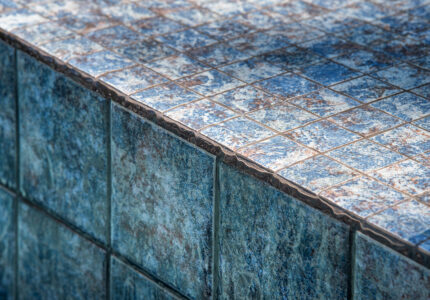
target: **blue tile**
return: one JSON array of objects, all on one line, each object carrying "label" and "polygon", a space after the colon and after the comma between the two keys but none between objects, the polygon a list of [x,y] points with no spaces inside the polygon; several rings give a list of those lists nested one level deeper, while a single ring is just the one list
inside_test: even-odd
[{"label": "blue tile", "polygon": [[352,52],[360,48],[356,45],[355,45],[350,42],[330,35],[323,36],[324,37],[307,42],[299,45],[300,47],[314,52],[320,55],[328,58],[332,58],[347,53]]},{"label": "blue tile", "polygon": [[358,2],[360,0],[314,0],[313,3],[327,9],[332,9],[340,7],[354,4]]},{"label": "blue tile", "polygon": [[423,128],[429,131],[430,131],[430,116],[428,116],[426,117],[414,122],[414,124]]},{"label": "blue tile", "polygon": [[98,52],[84,56],[74,58],[69,61],[70,65],[71,65],[93,76],[98,76],[110,71],[112,71],[128,67],[134,64],[133,62],[117,54],[110,51],[101,51],[103,52]]},{"label": "blue tile", "polygon": [[344,55],[334,58],[334,62],[335,61],[348,67],[352,69],[367,73],[370,72],[387,67],[393,64],[392,59],[378,52],[373,52],[365,50],[359,50],[359,51]]},{"label": "blue tile", "polygon": [[15,50],[11,47],[0,41],[0,115],[0,149],[2,149],[0,157],[0,183],[9,187],[14,188],[16,187],[15,178],[16,180],[16,172],[15,168],[16,160],[16,116],[15,102],[16,94],[15,90],[16,82],[16,74],[15,67],[16,63],[15,56]]},{"label": "blue tile", "polygon": [[364,76],[342,83],[341,83],[332,87],[335,90],[343,93],[353,97],[358,100],[366,103],[401,92],[402,90],[378,80],[368,76]]},{"label": "blue tile", "polygon": [[281,132],[289,130],[303,125],[317,119],[318,118],[309,113],[288,103],[282,103],[258,110],[252,113],[248,114],[249,117],[263,124],[276,130]]},{"label": "blue tile", "polygon": [[333,11],[330,13],[324,14],[320,16],[302,21],[303,24],[322,30],[328,33],[335,33],[340,31],[344,31],[351,27],[355,26],[359,26],[364,24],[363,22],[355,18],[349,16],[339,9],[338,11]]},{"label": "blue tile", "polygon": [[328,89],[322,89],[318,91],[307,95],[302,97],[297,97],[288,101],[292,103],[302,107],[321,117],[326,117],[340,112],[354,107],[360,105],[360,103],[346,96],[339,94]]},{"label": "blue tile", "polygon": [[273,138],[241,148],[238,152],[248,158],[271,170],[275,171],[310,157],[316,154],[316,152],[300,145],[282,136],[277,136]]},{"label": "blue tile", "polygon": [[195,102],[194,102],[180,106],[171,110],[166,113],[167,116],[175,120],[180,122],[193,129],[198,130],[209,125],[220,122],[226,119],[236,116],[236,114],[230,110],[214,102],[205,99]]},{"label": "blue tile", "polygon": [[357,27],[350,28],[344,31],[339,33],[339,35],[344,37],[349,40],[360,45],[366,46],[373,45],[383,42],[390,41],[397,36],[391,32],[382,29],[382,28],[369,24],[365,24]]},{"label": "blue tile", "polygon": [[288,48],[280,49],[270,53],[263,56],[264,59],[273,64],[284,69],[289,70],[295,70],[313,64],[321,62],[324,58],[304,49],[293,46]]},{"label": "blue tile", "polygon": [[165,45],[154,40],[143,40],[130,45],[123,46],[113,50],[116,52],[133,61],[140,63],[144,63],[149,62],[154,60],[158,60],[177,53],[176,51],[170,48]]},{"label": "blue tile", "polygon": [[382,134],[376,136],[371,139],[375,141],[401,153],[406,155],[413,156],[420,154],[426,151],[430,150],[430,132],[421,129],[410,124],[406,124],[406,125],[393,129]]},{"label": "blue tile", "polygon": [[248,26],[253,27],[259,30],[270,29],[268,28],[279,26],[283,24],[283,22],[288,22],[292,20],[292,19],[284,16],[280,16],[275,14],[271,15],[269,11],[265,10],[261,10],[259,11],[255,11],[240,15],[237,17],[235,19]]},{"label": "blue tile", "polygon": [[430,292],[428,288],[425,288],[430,280],[430,271],[401,255],[358,232],[355,238],[356,259],[354,269],[354,299],[360,300],[371,299],[426,299],[430,298]]},{"label": "blue tile", "polygon": [[0,28],[5,29],[3,30],[10,31],[22,27],[34,25],[38,23],[41,23],[48,20],[37,14],[26,9],[19,9],[4,13],[0,17]]},{"label": "blue tile", "polygon": [[[292,22],[294,23],[283,24],[279,26],[270,29],[264,32],[270,35],[276,35],[285,37],[290,43],[295,44],[301,43],[307,41],[308,41],[322,37],[325,33],[317,29],[309,27],[297,22]],[[293,4],[298,2],[296,1],[287,3],[288,4]]]},{"label": "blue tile", "polygon": [[205,47],[200,48],[189,51],[188,54],[202,62],[209,65],[213,66],[217,66],[248,58],[248,55],[241,52],[234,48],[223,43],[218,43]]},{"label": "blue tile", "polygon": [[[196,29],[201,32],[218,40],[228,40],[244,34],[250,33],[255,30],[246,25],[231,19],[223,20],[214,22],[200,26]],[[234,3],[237,4],[239,3]]]},{"label": "blue tile", "polygon": [[382,131],[386,130],[402,123],[400,120],[373,108],[368,106],[365,106],[357,108],[339,114],[330,118],[333,121],[341,126],[365,136],[370,136]]},{"label": "blue tile", "polygon": [[430,113],[430,102],[426,99],[407,92],[405,92],[376,102],[372,104],[372,106],[382,110],[402,119],[406,121],[412,121],[420,118]]},{"label": "blue tile", "polygon": [[[58,20],[60,24],[78,33],[83,34],[87,34],[93,31],[117,25],[119,23],[111,19],[102,13],[99,9],[88,10],[82,10],[82,4],[78,7],[79,15],[74,13]],[[52,2],[46,2],[48,11],[52,8]]]},{"label": "blue tile", "polygon": [[322,192],[321,196],[331,201],[337,205],[363,218],[367,217],[383,209],[402,201],[408,199],[405,195],[374,180],[367,177],[358,177],[360,178],[353,179],[338,186],[329,189]]},{"label": "blue tile", "polygon": [[405,158],[405,157],[376,144],[366,140],[362,140],[332,151],[328,153],[329,156],[342,162],[352,167],[364,172],[383,167],[396,162]]},{"label": "blue tile", "polygon": [[299,185],[308,189],[313,192],[317,193],[321,190],[340,183],[355,177],[358,173],[324,156],[320,155],[298,163],[280,171],[279,174],[283,177]]},{"label": "blue tile", "polygon": [[24,196],[41,204],[101,241],[106,241],[107,201],[107,130],[108,126],[107,115],[107,101],[23,53],[18,53],[19,98],[21,158],[21,191]]},{"label": "blue tile", "polygon": [[226,17],[230,17],[241,13],[245,13],[251,10],[255,9],[255,5],[252,3],[245,1],[236,2],[226,1],[203,1],[202,0],[201,5],[211,10],[216,12],[221,15]]},{"label": "blue tile", "polygon": [[114,72],[108,74],[101,77],[100,80],[107,83],[113,87],[126,94],[130,94],[142,89],[143,89],[166,82],[168,80],[162,77],[156,73],[147,68],[141,66],[137,66],[132,68]]},{"label": "blue tile", "polygon": [[338,64],[331,62],[325,62],[320,64],[305,67],[300,70],[303,75],[326,86],[330,85],[355,77],[359,76],[360,73],[355,72],[348,68]]},{"label": "blue tile", "polygon": [[422,19],[411,14],[405,12],[396,15],[390,16],[385,17],[381,19],[375,20],[374,23],[389,31],[406,36],[414,37],[421,32],[425,31],[430,28],[430,24]]},{"label": "blue tile", "polygon": [[354,17],[358,19],[363,20],[370,22],[374,21],[375,19],[379,19],[388,15],[393,14],[397,12],[394,8],[390,6],[390,7],[370,2],[361,1],[345,9],[345,13],[349,16]]},{"label": "blue tile", "polygon": [[276,96],[283,98],[289,98],[309,93],[316,90],[320,88],[318,85],[306,79],[295,74],[289,73],[272,78],[256,83],[257,86]]},{"label": "blue tile", "polygon": [[19,246],[18,275],[19,297],[23,299],[62,299],[66,298],[81,299],[102,299],[106,297],[106,253],[99,247],[78,235],[41,212],[24,204],[20,204],[18,222],[18,242]]},{"label": "blue tile", "polygon": [[260,33],[249,34],[229,41],[229,45],[250,56],[254,56],[279,49],[290,45],[289,39],[279,34],[270,35],[258,32]]},{"label": "blue tile", "polygon": [[231,149],[235,150],[245,145],[271,136],[275,134],[275,133],[265,128],[250,120],[243,117],[239,117],[204,129],[200,132],[208,137],[217,142]]},{"label": "blue tile", "polygon": [[149,106],[155,109],[160,111],[164,111],[184,103],[199,99],[202,97],[177,85],[173,83],[168,83],[156,87],[150,88],[132,95],[131,98]]},{"label": "blue tile", "polygon": [[416,60],[412,61],[412,63],[422,68],[430,70],[430,60],[429,56],[424,56]]},{"label": "blue tile", "polygon": [[402,64],[372,74],[374,77],[405,89],[410,89],[430,82],[430,72],[412,66],[407,64]]},{"label": "blue tile", "polygon": [[6,191],[0,188],[0,228],[3,228],[0,232],[0,298],[6,300],[10,300],[14,299],[14,278],[15,270],[14,272],[15,250],[15,236],[14,213],[13,205],[14,201],[13,195]]},{"label": "blue tile", "polygon": [[131,267],[122,262],[113,256],[111,259],[111,272],[110,283],[111,289],[110,293],[112,299],[123,299],[146,300],[169,300],[178,299],[140,273],[139,273]]},{"label": "blue tile", "polygon": [[127,112],[118,106],[113,104],[112,117],[112,243],[114,249],[160,279],[192,298],[206,298],[210,294],[211,278],[212,211],[214,172],[214,158],[200,150],[177,138],[160,128],[131,113]]},{"label": "blue tile", "polygon": [[118,4],[114,5],[106,5],[100,10],[105,14],[116,21],[128,24],[132,24],[139,20],[155,16],[153,12],[147,8],[138,5],[133,3],[123,3],[119,2]]},{"label": "blue tile", "polygon": [[372,223],[414,244],[419,243],[430,237],[430,207],[413,200],[407,202],[401,203],[395,206],[390,207],[385,210],[374,215],[367,220]]},{"label": "blue tile", "polygon": [[84,37],[71,37],[73,38],[62,40],[56,41],[44,44],[39,47],[49,54],[54,56],[64,61],[67,61],[75,57],[83,56],[89,53],[94,52],[102,51],[104,48],[100,45]]},{"label": "blue tile", "polygon": [[133,31],[122,25],[117,25],[119,26],[110,27],[98,30],[91,33],[87,35],[88,38],[106,47],[110,48],[117,47],[129,44],[134,42],[142,38],[139,34]]},{"label": "blue tile", "polygon": [[338,147],[347,143],[352,142],[360,138],[360,136],[350,132],[338,126],[333,123],[326,120],[322,120],[289,132],[286,134],[291,138],[296,141],[307,146],[308,147],[313,148],[321,152],[324,152],[336,147]]},{"label": "blue tile", "polygon": [[403,60],[411,60],[422,57],[428,55],[430,48],[427,42],[422,40],[417,40],[407,36],[405,37],[401,37],[394,39],[390,40],[387,42],[381,42],[380,44],[373,46],[373,50],[384,52],[398,59]]},{"label": "blue tile", "polygon": [[426,85],[420,87],[412,90],[411,91],[417,94],[426,98],[430,99],[430,84],[426,84]]},{"label": "blue tile", "polygon": [[38,46],[42,44],[47,42],[72,36],[73,34],[71,31],[62,27],[58,24],[54,22],[48,22],[33,26],[21,28],[12,32],[22,39],[27,41],[34,45]]},{"label": "blue tile", "polygon": [[267,62],[260,57],[255,57],[248,60],[243,61],[231,64],[220,68],[220,70],[228,74],[246,82],[249,83],[269,78],[284,72],[281,68],[278,67]]},{"label": "blue tile", "polygon": [[189,8],[191,9],[175,10],[164,15],[176,21],[189,26],[195,26],[220,18],[216,14],[207,9],[195,8]]},{"label": "blue tile", "polygon": [[166,34],[172,32],[183,30],[184,26],[174,21],[164,17],[160,16],[155,16],[157,17],[146,18],[142,20],[132,23],[133,28],[143,35],[148,36],[154,36]]},{"label": "blue tile", "polygon": [[244,83],[238,80],[216,70],[210,70],[190,77],[184,78],[178,81],[178,83],[194,91],[203,95],[208,96],[223,92],[232,89],[239,87],[244,85]]},{"label": "blue tile", "polygon": [[317,6],[307,2],[299,0],[300,1],[287,2],[285,3],[282,1],[277,5],[269,8],[273,11],[279,14],[294,18],[295,19],[306,19],[320,15],[327,11]]},{"label": "blue tile", "polygon": [[219,263],[220,297],[224,299],[232,298],[238,295],[246,299],[263,298],[294,299],[345,299],[347,294],[348,262],[348,227],[342,223],[338,222],[267,185],[228,166],[220,164],[220,259]]},{"label": "blue tile", "polygon": [[180,51],[187,51],[192,49],[210,45],[216,42],[215,40],[201,33],[200,33],[193,29],[189,29],[187,30],[174,33],[171,33],[167,35],[157,37],[157,40],[163,42],[167,45]]},{"label": "blue tile", "polygon": [[146,66],[163,75],[173,80],[186,76],[201,72],[208,69],[206,66],[187,56],[187,55],[182,54],[172,56],[168,57],[161,60],[154,61],[150,63],[145,64]]}]

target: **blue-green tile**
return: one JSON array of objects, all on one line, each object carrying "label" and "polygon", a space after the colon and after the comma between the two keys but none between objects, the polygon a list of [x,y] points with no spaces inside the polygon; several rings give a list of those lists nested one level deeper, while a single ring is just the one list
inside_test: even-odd
[{"label": "blue-green tile", "polygon": [[114,105],[112,113],[112,241],[114,249],[162,280],[175,287],[188,296],[199,299],[208,297],[211,292],[211,277],[210,267],[211,263],[212,207],[214,171],[214,158],[141,118]]},{"label": "blue-green tile", "polygon": [[430,298],[430,290],[429,286],[430,278],[430,270],[425,268],[406,258],[373,240],[368,237],[358,233],[355,238],[355,255],[356,259],[355,263],[354,282],[354,299],[360,300],[363,299],[420,299],[424,300]]},{"label": "blue-green tile", "polygon": [[111,261],[111,276],[110,280],[111,292],[111,299],[149,300],[165,300],[178,299],[160,287],[143,275],[139,273],[129,266],[112,256]]},{"label": "blue-green tile", "polygon": [[103,299],[105,295],[106,254],[103,250],[42,213],[22,203],[19,207],[18,236],[19,255],[18,276],[19,298],[28,300],[35,299]]},{"label": "blue-green tile", "polygon": [[13,207],[13,195],[0,188],[0,260],[0,299],[5,300],[13,300],[14,276],[15,236],[15,228],[13,220],[13,216],[14,212]]},{"label": "blue-green tile", "polygon": [[106,241],[107,197],[106,187],[107,157],[107,101],[23,53],[19,52],[18,57],[20,127],[21,133],[20,141],[21,145],[21,190],[24,196],[41,204],[101,241]]},{"label": "blue-green tile", "polygon": [[348,251],[348,227],[336,221],[271,187],[239,172],[228,166],[220,164],[220,281],[221,287],[220,291],[222,299],[238,298],[243,299],[346,299],[347,293]]},{"label": "blue-green tile", "polygon": [[16,172],[15,168],[16,158],[16,141],[15,97],[16,74],[15,65],[15,50],[11,47],[0,41],[0,125],[0,147],[1,151],[0,160],[0,183],[1,183],[10,187],[15,187],[15,182]]}]

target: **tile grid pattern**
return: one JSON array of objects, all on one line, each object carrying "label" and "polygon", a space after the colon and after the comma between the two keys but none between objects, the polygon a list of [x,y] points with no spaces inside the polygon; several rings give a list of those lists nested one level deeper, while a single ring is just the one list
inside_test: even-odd
[{"label": "tile grid pattern", "polygon": [[[99,78],[135,99],[200,132],[288,179],[296,182],[360,216],[412,242],[411,236],[403,232],[402,226],[418,226],[420,233],[428,231],[430,224],[419,218],[429,214],[428,195],[430,137],[428,123],[430,109],[427,91],[430,75],[428,57],[429,42],[428,35],[430,24],[425,18],[430,6],[428,1],[398,1],[390,8],[379,2],[346,1],[340,6],[318,7],[319,2],[300,2],[307,7],[305,18],[288,15],[292,10],[285,1],[247,2],[237,8],[246,9],[223,16],[225,2],[199,1],[176,1],[178,9],[171,3],[156,2],[152,8],[139,3],[121,1],[125,14],[116,17],[105,3],[100,14],[97,5],[88,9],[88,15],[95,15],[104,19],[107,27],[99,28],[85,20],[81,29],[68,25],[69,20],[77,17],[73,10],[80,1],[68,1],[54,13],[46,9],[53,1],[24,4],[10,2],[12,6],[25,6],[24,10],[4,9],[0,18],[2,26],[48,52],[51,46],[59,47],[53,55],[64,56],[71,65]],[[375,44],[358,45],[351,42],[348,33],[367,26],[381,31],[381,38],[368,35],[376,40]],[[224,20],[235,22],[233,28],[244,28],[234,38],[226,39],[203,33]],[[332,101],[334,96],[324,99],[324,91],[336,94],[342,108],[323,114],[311,106],[320,101]],[[137,31],[152,30],[149,20],[156,21],[171,22],[164,33],[148,38]],[[376,96],[363,98],[353,90],[361,80],[378,85],[375,89]],[[166,57],[139,58],[139,47],[145,46],[161,48]],[[410,215],[418,211],[417,219],[410,224],[392,225],[389,221],[393,215]],[[89,42],[74,45],[82,50],[73,56],[65,48],[71,37],[81,36]],[[283,52],[295,47],[311,57],[298,56],[297,61],[289,62]],[[289,26],[292,31],[301,28],[312,38],[308,41],[295,40],[290,31],[281,28]],[[158,99],[151,102],[151,97],[163,91],[171,102],[160,108]],[[360,194],[371,185],[378,188],[371,191],[370,202],[361,200]],[[64,30],[49,31],[50,23],[64,25]],[[330,25],[321,27],[324,33],[316,29],[321,20]],[[223,61],[208,57],[213,53],[222,55]],[[281,124],[287,113],[292,119],[289,124]],[[345,157],[365,152],[358,160]],[[180,91],[186,92],[189,97],[173,97]],[[325,170],[319,179],[312,170]],[[109,63],[105,69],[97,69],[101,62]],[[363,18],[370,8],[377,13]],[[363,120],[373,119],[373,124],[363,124]],[[38,34],[25,36],[26,29]],[[428,237],[414,244],[426,244]],[[421,171],[418,176],[406,170]],[[239,100],[248,107],[238,107]],[[396,138],[401,138],[400,145],[395,144]],[[394,198],[384,202],[388,194]],[[329,148],[320,149],[322,142]],[[268,40],[274,42],[261,47]],[[345,60],[345,53],[353,58]],[[26,18],[20,24],[20,15]],[[375,59],[375,53],[384,57]],[[334,142],[341,135],[345,138]],[[285,157],[287,151],[293,157]],[[386,158],[378,161],[378,155]],[[137,81],[130,82],[133,75]],[[379,117],[385,121],[378,124]],[[388,36],[395,38],[391,43]],[[295,84],[288,86],[288,80]]]}]

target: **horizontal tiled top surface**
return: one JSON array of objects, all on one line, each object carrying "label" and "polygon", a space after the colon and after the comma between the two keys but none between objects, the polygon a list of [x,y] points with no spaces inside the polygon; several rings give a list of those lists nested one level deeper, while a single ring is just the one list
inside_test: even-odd
[{"label": "horizontal tiled top surface", "polygon": [[108,84],[139,102],[156,110],[289,180],[323,197],[375,225],[429,252],[430,221],[430,0],[308,0],[304,1],[266,0],[172,0],[145,1],[99,0],[94,1],[72,0],[0,0],[0,27],[64,62]]}]

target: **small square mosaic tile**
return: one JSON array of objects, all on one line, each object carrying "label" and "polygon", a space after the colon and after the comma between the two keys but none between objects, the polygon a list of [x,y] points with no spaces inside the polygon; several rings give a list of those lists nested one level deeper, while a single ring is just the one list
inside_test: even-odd
[{"label": "small square mosaic tile", "polygon": [[202,47],[197,49],[194,49],[188,52],[189,55],[204,63],[215,67],[217,66],[226,64],[245,59],[249,57],[249,56],[230,46],[226,44],[222,43],[217,43],[206,47]]},{"label": "small square mosaic tile", "polygon": [[372,76],[396,86],[406,89],[410,89],[430,82],[430,71],[423,70],[412,66],[407,64],[401,64],[372,74]]},{"label": "small square mosaic tile", "polygon": [[188,29],[183,31],[172,33],[165,35],[156,37],[156,39],[162,42],[171,47],[180,51],[185,51],[190,50],[196,48],[207,46],[216,42],[216,40],[208,36],[193,29]]},{"label": "small square mosaic tile", "polygon": [[359,76],[360,74],[342,65],[332,62],[322,62],[324,63],[309,66],[301,69],[300,72],[305,76],[310,79],[319,83],[327,86],[332,85],[336,83],[344,81],[351,78]]},{"label": "small square mosaic tile", "polygon": [[272,94],[282,98],[289,98],[309,93],[316,90],[320,88],[318,85],[306,79],[295,74],[289,73],[278,76],[256,83],[255,85],[263,89]]},{"label": "small square mosaic tile", "polygon": [[178,54],[159,60],[158,60],[145,64],[147,67],[173,80],[186,76],[201,72],[210,68],[186,55],[182,54]]}]

